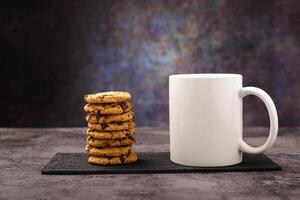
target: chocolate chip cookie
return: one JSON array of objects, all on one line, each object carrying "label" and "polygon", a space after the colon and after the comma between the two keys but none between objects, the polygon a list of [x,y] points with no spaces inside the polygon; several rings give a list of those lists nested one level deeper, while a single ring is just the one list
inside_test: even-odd
[{"label": "chocolate chip cookie", "polygon": [[110,92],[104,92],[92,94],[85,95],[84,98],[85,102],[90,104],[101,103],[112,103],[128,101],[131,97],[130,93],[126,92],[112,91],[108,91]]},{"label": "chocolate chip cookie", "polygon": [[130,111],[133,106],[130,102],[126,101],[126,102],[117,103],[105,104],[87,104],[84,106],[84,110],[89,113],[93,114],[108,115],[117,115]]},{"label": "chocolate chip cookie", "polygon": [[96,139],[90,136],[88,136],[87,139],[87,144],[94,147],[110,147],[125,146],[129,146],[135,143],[135,141],[134,137],[129,137],[120,139],[116,139],[102,140]]},{"label": "chocolate chip cookie", "polygon": [[88,123],[88,128],[92,130],[103,131],[115,131],[128,130],[134,127],[135,127],[135,123],[133,121],[130,121],[126,122],[121,122],[109,123],[105,123],[97,124],[99,123],[94,124],[92,123]]},{"label": "chocolate chip cookie", "polygon": [[97,115],[88,113],[86,117],[86,121],[90,123],[105,123],[118,122],[122,122],[129,121],[134,119],[134,113],[131,111],[118,115]]},{"label": "chocolate chip cookie", "polygon": [[127,164],[132,163],[137,161],[137,156],[135,152],[131,151],[130,152],[128,155],[124,155],[119,157],[103,157],[93,156],[89,156],[88,161],[90,164],[105,165],[110,165]]},{"label": "chocolate chip cookie", "polygon": [[107,147],[101,148],[93,147],[88,144],[86,146],[86,150],[89,155],[92,156],[98,156],[109,157],[113,157],[125,155],[128,155],[132,148],[131,146],[115,147]]},{"label": "chocolate chip cookie", "polygon": [[96,131],[89,129],[87,129],[87,135],[90,136],[91,136],[96,139],[101,139],[105,140],[110,139],[120,139],[129,137],[133,137],[135,132],[135,128],[134,127],[128,130],[116,131],[109,131],[111,132],[103,131]]}]

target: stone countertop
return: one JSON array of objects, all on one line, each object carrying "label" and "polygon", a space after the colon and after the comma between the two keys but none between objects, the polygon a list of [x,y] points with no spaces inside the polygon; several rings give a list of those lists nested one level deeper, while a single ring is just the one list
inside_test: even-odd
[{"label": "stone countertop", "polygon": [[[220,199],[300,199],[300,128],[281,128],[277,141],[272,149],[265,153],[282,167],[283,171],[263,172],[237,172],[215,173],[147,174],[92,175],[41,175],[40,170],[57,152],[84,152],[85,141],[85,128],[0,128],[0,199],[119,199]],[[150,152],[169,151],[169,135],[167,129],[153,128],[137,128],[135,151],[140,152]],[[245,128],[246,141],[254,145],[263,143],[268,132],[268,128]]]}]

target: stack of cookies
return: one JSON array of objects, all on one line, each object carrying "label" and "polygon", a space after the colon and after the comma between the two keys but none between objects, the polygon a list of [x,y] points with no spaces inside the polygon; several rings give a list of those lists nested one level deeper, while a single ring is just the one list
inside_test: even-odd
[{"label": "stack of cookies", "polygon": [[88,154],[88,162],[92,164],[105,165],[125,164],[134,162],[138,159],[136,153],[133,151],[132,146],[135,142],[134,133],[135,133],[134,114],[131,110],[133,106],[129,101],[131,99],[131,95],[127,92],[119,92],[112,91],[106,92],[85,95],[84,99],[87,104],[85,105],[84,109],[87,113],[86,119],[88,123],[87,136],[87,143],[86,150]]}]

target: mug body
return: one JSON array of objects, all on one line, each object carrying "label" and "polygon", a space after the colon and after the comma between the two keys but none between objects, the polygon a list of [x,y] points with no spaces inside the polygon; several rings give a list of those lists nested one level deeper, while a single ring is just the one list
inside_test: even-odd
[{"label": "mug body", "polygon": [[170,158],[172,162],[189,166],[196,166],[209,167],[233,165],[241,162],[242,158],[242,154],[239,150],[239,141],[242,137],[242,99],[239,95],[239,91],[242,87],[242,76],[238,74],[179,74],[169,76],[169,99],[170,133]]}]

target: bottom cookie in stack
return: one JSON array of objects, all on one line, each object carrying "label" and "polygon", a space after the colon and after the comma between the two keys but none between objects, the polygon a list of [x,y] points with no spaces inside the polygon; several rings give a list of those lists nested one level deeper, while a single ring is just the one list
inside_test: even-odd
[{"label": "bottom cookie in stack", "polygon": [[116,157],[108,157],[90,156],[88,158],[88,162],[91,164],[106,165],[110,165],[127,164],[132,163],[137,161],[137,156],[135,152],[131,151],[130,150],[128,155],[124,155]]}]

